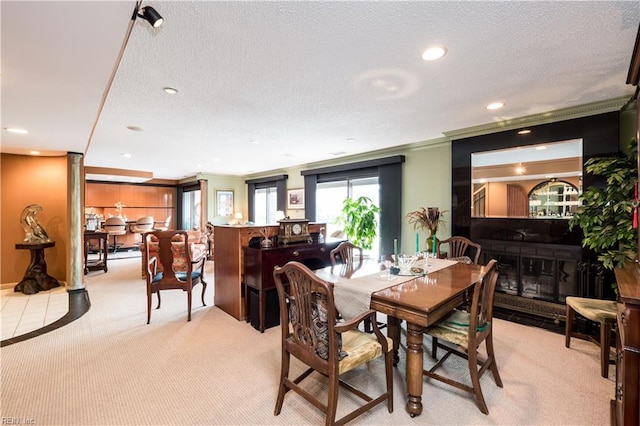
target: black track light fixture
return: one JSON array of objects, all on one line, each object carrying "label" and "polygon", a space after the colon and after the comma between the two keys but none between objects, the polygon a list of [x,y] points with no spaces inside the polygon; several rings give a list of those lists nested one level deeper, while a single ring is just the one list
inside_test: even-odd
[{"label": "black track light fixture", "polygon": [[151,6],[146,6],[141,8],[137,12],[137,16],[142,18],[146,20],[155,28],[157,28],[161,26],[164,20],[160,14]]}]

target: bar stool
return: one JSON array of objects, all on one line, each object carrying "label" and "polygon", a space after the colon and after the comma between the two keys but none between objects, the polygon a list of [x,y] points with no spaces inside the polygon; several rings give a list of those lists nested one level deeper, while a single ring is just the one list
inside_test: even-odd
[{"label": "bar stool", "polygon": [[107,218],[103,226],[107,232],[109,236],[113,236],[113,252],[115,253],[118,248],[117,240],[117,236],[126,235],[127,232],[126,227],[126,222],[120,217],[111,217]]},{"label": "bar stool", "polygon": [[[616,321],[617,305],[615,301],[568,296],[566,299],[566,316],[565,339],[565,346],[569,349],[571,337],[574,337],[590,341],[600,346],[601,350],[601,374],[603,378],[608,378],[610,358],[611,330]],[[572,332],[572,325],[575,312],[588,319],[594,322],[600,323],[600,339],[599,341],[588,335]]]}]

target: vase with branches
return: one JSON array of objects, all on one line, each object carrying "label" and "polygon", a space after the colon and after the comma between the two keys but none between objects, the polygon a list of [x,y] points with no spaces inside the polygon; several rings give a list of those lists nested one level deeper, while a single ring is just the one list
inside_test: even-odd
[{"label": "vase with branches", "polygon": [[438,207],[421,207],[417,210],[409,212],[406,216],[410,224],[414,225],[414,229],[428,230],[430,234],[427,240],[427,247],[434,247],[434,238],[437,243],[436,234],[440,226],[445,227],[446,223],[443,216],[446,211],[440,211]]}]

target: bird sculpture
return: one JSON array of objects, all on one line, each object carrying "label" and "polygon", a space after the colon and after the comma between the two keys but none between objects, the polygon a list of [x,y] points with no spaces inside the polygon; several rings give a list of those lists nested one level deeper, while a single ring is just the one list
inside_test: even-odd
[{"label": "bird sculpture", "polygon": [[31,204],[24,208],[21,214],[21,223],[26,235],[24,241],[30,243],[39,243],[51,241],[43,227],[40,224],[37,217],[37,213],[44,210],[39,204]]}]

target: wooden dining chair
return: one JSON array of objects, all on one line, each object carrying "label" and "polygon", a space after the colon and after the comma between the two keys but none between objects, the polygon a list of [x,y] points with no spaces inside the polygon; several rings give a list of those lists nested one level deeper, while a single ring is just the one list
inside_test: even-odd
[{"label": "wooden dining chair", "polygon": [[[312,271],[301,263],[292,261],[281,267],[275,267],[273,274],[279,299],[282,349],[280,381],[274,415],[280,415],[285,395],[291,389],[325,413],[327,425],[344,424],[386,400],[389,413],[393,412],[393,387],[392,356],[393,342],[382,334],[375,321],[376,315],[375,310],[368,310],[348,321],[338,322],[336,312],[332,284],[321,279]],[[345,382],[341,377],[345,373],[366,364],[380,356],[384,356],[385,374],[385,391],[375,398]],[[339,391],[341,386],[366,402],[336,421]],[[326,403],[315,396],[315,391],[304,385],[303,380],[316,371],[328,380],[328,394]],[[308,367],[304,372],[294,379],[289,377],[291,355]],[[358,326],[366,317],[373,323],[373,335],[358,331]],[[362,373],[371,375],[370,381],[375,381],[380,377],[373,368],[367,366]]]},{"label": "wooden dining chair", "polygon": [[[471,393],[475,396],[476,403],[482,413],[488,414],[488,410],[481,390],[480,379],[487,370],[491,371],[498,387],[504,387],[499,374],[495,358],[493,342],[493,305],[497,276],[496,260],[492,259],[483,269],[474,286],[470,312],[455,309],[452,313],[425,329],[424,333],[432,336],[432,358],[437,359],[437,348],[445,349],[446,353],[442,357],[431,369],[424,371],[424,375]],[[441,375],[435,372],[453,354],[467,359],[470,374],[471,386],[454,380],[448,376]],[[478,349],[483,342],[485,343],[487,358],[483,361],[478,358]],[[441,341],[448,342],[444,345]]]},{"label": "wooden dining chair", "polygon": [[436,251],[438,258],[442,258],[442,246],[447,245],[448,247],[447,259],[460,261],[466,263],[478,264],[481,251],[481,245],[461,236],[453,236],[448,239],[442,240],[438,240],[436,248]]},{"label": "wooden dining chair", "polygon": [[330,251],[330,259],[332,268],[339,264],[345,265],[350,267],[355,270],[363,264],[363,249],[355,245],[349,241],[345,241],[341,243],[334,249]]},{"label": "wooden dining chair", "polygon": [[[355,245],[349,241],[345,241],[341,243],[334,249],[330,251],[331,270],[332,272],[337,265],[343,265],[339,273],[342,276],[349,276],[363,265],[364,260],[363,249]],[[364,330],[368,333],[372,333],[372,328],[369,320],[364,320]],[[382,328],[386,327],[386,324],[382,322],[378,322],[378,326]]]},{"label": "wooden dining chair", "polygon": [[147,262],[146,286],[147,294],[147,324],[150,323],[152,299],[152,294],[156,293],[158,301],[156,309],[161,307],[160,290],[178,289],[187,292],[187,303],[188,321],[191,321],[192,290],[195,285],[202,283],[202,293],[201,297],[203,306],[207,306],[204,299],[207,284],[204,280],[204,272],[206,257],[204,251],[195,258],[192,254],[192,245],[189,241],[189,235],[187,231],[155,231],[144,234],[143,238]]}]

